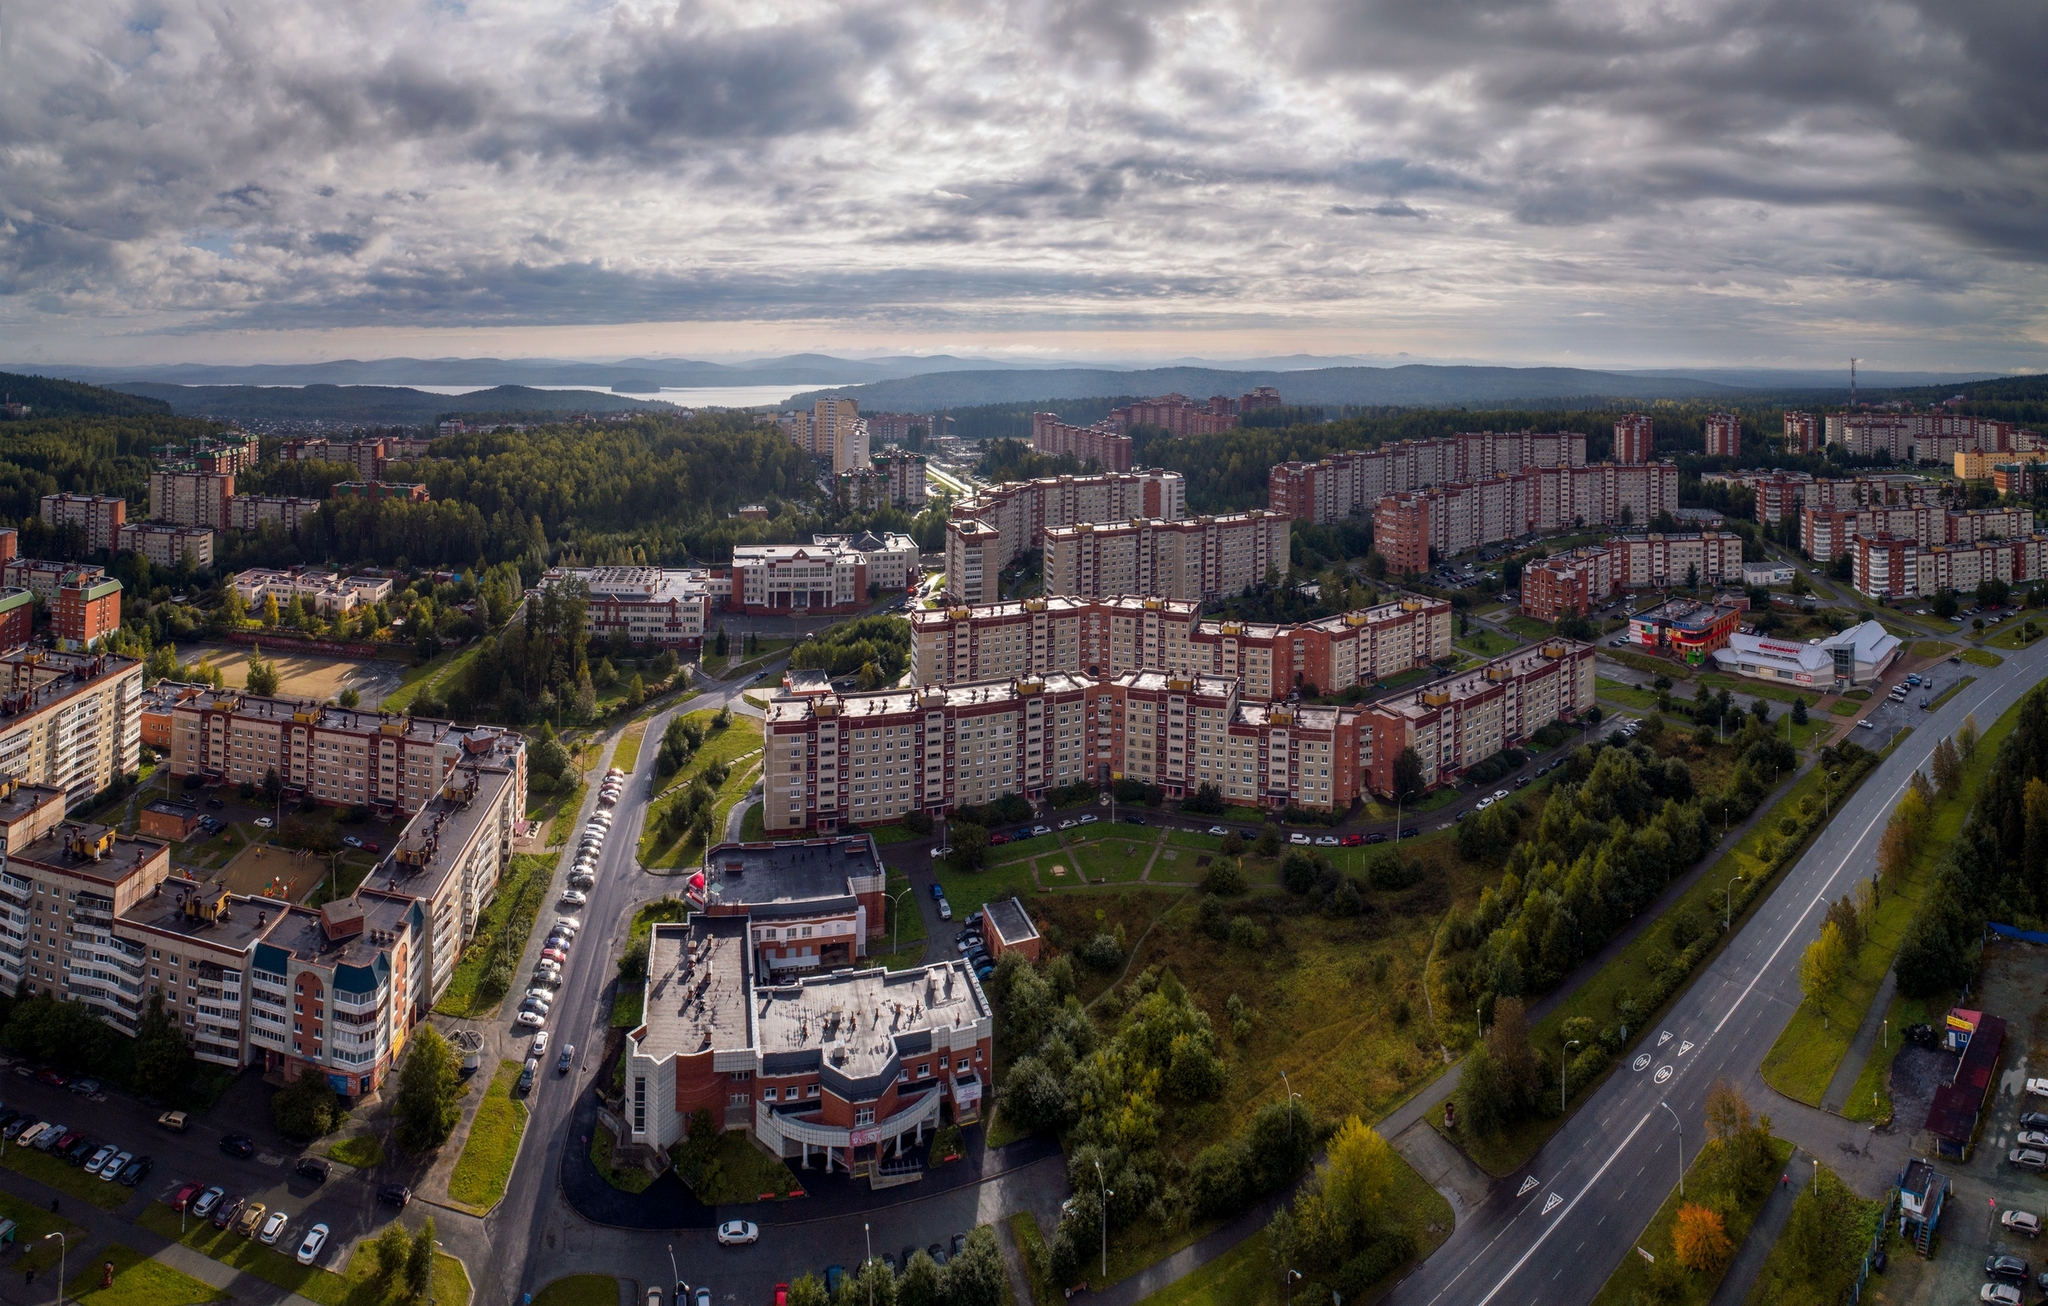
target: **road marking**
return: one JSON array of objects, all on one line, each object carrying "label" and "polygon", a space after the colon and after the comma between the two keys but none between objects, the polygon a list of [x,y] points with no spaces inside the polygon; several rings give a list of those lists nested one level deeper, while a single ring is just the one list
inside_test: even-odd
[{"label": "road marking", "polygon": [[1653,1078],[1656,1083],[1660,1084],[1664,1083],[1670,1079],[1673,1069],[1671,1065],[1667,1064],[1658,1068]]},{"label": "road marking", "polygon": [[1631,1143],[1651,1117],[1647,1112],[1579,1191],[1565,1206],[1562,1214],[1557,1216],[1490,1291],[1475,1306],[1489,1306],[1495,1296],[1547,1240],[1551,1233],[1561,1226],[1582,1199],[1602,1178],[1613,1163]]},{"label": "road marking", "polygon": [[1517,1197],[1525,1195],[1534,1188],[1538,1186],[1539,1182],[1534,1176],[1527,1176],[1517,1191]]},{"label": "road marking", "polygon": [[1660,1032],[1657,1042],[1657,1046],[1661,1047],[1673,1037],[1669,1031]]},{"label": "road marking", "polygon": [[1563,1199],[1553,1191],[1548,1197],[1543,1208],[1542,1214],[1547,1214],[1557,1206],[1561,1204]]},{"label": "road marking", "polygon": [[1692,1050],[1695,1044],[1689,1041],[1682,1041],[1680,1046],[1676,1055],[1682,1056]]},{"label": "road marking", "polygon": [[1652,1058],[1649,1054],[1645,1053],[1638,1056],[1632,1064],[1635,1071],[1639,1072],[1645,1069],[1651,1064]]}]

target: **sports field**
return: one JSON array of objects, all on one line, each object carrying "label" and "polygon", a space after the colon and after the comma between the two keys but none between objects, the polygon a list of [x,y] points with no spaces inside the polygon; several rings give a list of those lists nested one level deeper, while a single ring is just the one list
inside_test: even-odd
[{"label": "sports field", "polygon": [[307,855],[273,846],[253,844],[240,851],[222,870],[232,891],[239,894],[273,896],[296,902],[306,898],[328,872],[327,858],[316,855]]},{"label": "sports field", "polygon": [[[287,647],[262,647],[261,656],[275,664],[280,674],[280,695],[325,700],[335,699],[344,687],[353,683],[368,702],[373,697],[367,691],[381,670],[396,674],[396,664],[378,664],[298,653]],[[176,650],[182,662],[202,659],[219,669],[229,687],[244,687],[252,649],[236,645],[188,645]]]}]

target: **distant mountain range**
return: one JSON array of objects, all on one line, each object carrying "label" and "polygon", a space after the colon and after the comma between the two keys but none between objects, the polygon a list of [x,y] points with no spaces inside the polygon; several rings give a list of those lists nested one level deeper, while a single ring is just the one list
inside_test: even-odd
[{"label": "distant mountain range", "polygon": [[415,426],[432,423],[446,413],[676,411],[673,404],[630,399],[599,391],[533,389],[520,386],[501,386],[452,397],[401,387],[310,385],[302,387],[238,385],[190,386],[150,382],[130,383],[111,386],[114,391],[167,402],[176,415],[239,421],[328,421],[367,424]]}]

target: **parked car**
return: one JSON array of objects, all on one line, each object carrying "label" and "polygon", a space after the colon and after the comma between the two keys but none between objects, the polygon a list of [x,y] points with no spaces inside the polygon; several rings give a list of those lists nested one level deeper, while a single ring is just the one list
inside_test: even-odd
[{"label": "parked car", "polygon": [[307,1156],[300,1158],[294,1168],[297,1175],[317,1183],[324,1183],[332,1171],[329,1163],[321,1158]]},{"label": "parked car", "polygon": [[111,1144],[106,1144],[95,1151],[86,1163],[85,1168],[87,1174],[96,1175],[105,1164],[115,1158],[118,1154],[119,1149]]},{"label": "parked car", "polygon": [[2017,1167],[2037,1171],[2048,1170],[2048,1151],[2031,1148],[2013,1148],[2008,1151],[2008,1162]]},{"label": "parked car", "polygon": [[351,835],[344,835],[341,841],[345,846],[352,848],[360,848],[363,842],[359,836]]},{"label": "parked car", "polygon": [[253,823],[259,828],[268,829],[273,828],[275,824],[274,818],[266,816],[256,817]]},{"label": "parked car", "polygon": [[1495,799],[1489,796],[1480,798],[1476,804],[1474,810],[1485,810],[1493,804]]},{"label": "parked car", "polygon": [[36,1136],[33,1145],[38,1151],[50,1152],[69,1130],[69,1125],[57,1124],[48,1127]]},{"label": "parked car", "polygon": [[1994,1254],[1986,1258],[1984,1273],[1987,1279],[2024,1285],[2029,1276],[2029,1265],[2023,1258],[2008,1254]]},{"label": "parked car", "polygon": [[2026,1080],[2025,1089],[2028,1094],[2048,1096],[2048,1077],[2033,1077]]},{"label": "parked car", "polygon": [[255,1150],[253,1142],[244,1136],[234,1135],[223,1136],[218,1149],[229,1155],[245,1159],[253,1155]]},{"label": "parked car", "polygon": [[572,887],[564,892],[561,897],[561,901],[573,906],[582,906],[588,904],[588,896],[585,892]]},{"label": "parked car", "polygon": [[1980,1290],[1980,1301],[1991,1306],[2022,1306],[2022,1293],[2020,1288],[2004,1283],[1986,1283]]},{"label": "parked car", "polygon": [[182,1133],[186,1131],[189,1121],[187,1113],[180,1111],[167,1111],[158,1116],[157,1123],[160,1127],[176,1132]]},{"label": "parked car", "polygon": [[516,1024],[530,1028],[539,1028],[545,1024],[545,1018],[528,1011],[521,1011],[514,1018]]},{"label": "parked car", "polygon": [[205,800],[205,807],[216,810],[224,808],[224,800],[217,797],[210,797]]},{"label": "parked car", "polygon": [[724,1246],[735,1246],[748,1245],[757,1241],[759,1234],[758,1226],[754,1223],[741,1220],[730,1220],[719,1225],[717,1231],[717,1241]]},{"label": "parked car", "polygon": [[187,1183],[180,1188],[170,1204],[174,1211],[185,1211],[192,1206],[194,1201],[202,1192],[201,1186],[195,1183]]},{"label": "parked car", "polygon": [[296,1261],[302,1265],[313,1265],[329,1237],[329,1226],[324,1223],[317,1223],[308,1230],[295,1255]]},{"label": "parked car", "polygon": [[386,1183],[379,1186],[376,1196],[379,1202],[392,1205],[402,1209],[410,1203],[411,1191],[406,1185],[395,1183]]},{"label": "parked car", "polygon": [[1336,847],[1341,846],[1340,841],[1336,836],[1325,835],[1317,838],[1315,842],[1317,847]]},{"label": "parked car", "polygon": [[1030,833],[1033,837],[1047,835],[1053,833],[1050,826],[1042,825],[1035,825],[1031,828]]},{"label": "parked car", "polygon": [[213,1223],[217,1229],[226,1229],[238,1218],[245,1204],[244,1199],[237,1197],[231,1197],[219,1204],[213,1216]]},{"label": "parked car", "polygon": [[2018,1132],[2015,1138],[2015,1142],[2018,1146],[2048,1150],[2048,1132],[2037,1130],[2023,1130]]},{"label": "parked car", "polygon": [[217,1185],[207,1188],[199,1194],[196,1200],[191,1203],[190,1212],[193,1216],[203,1219],[212,1216],[226,1197],[225,1190]]},{"label": "parked car", "polygon": [[114,1180],[120,1172],[135,1159],[132,1153],[121,1151],[113,1158],[102,1164],[96,1174],[103,1182]]},{"label": "parked car", "polygon": [[951,856],[954,850],[948,845],[936,847],[930,850],[928,855],[931,859],[936,860]]},{"label": "parked car", "polygon": [[235,1231],[246,1238],[254,1236],[268,1208],[262,1202],[252,1202],[245,1205],[234,1221]]},{"label": "parked car", "polygon": [[134,1188],[146,1178],[153,1168],[153,1158],[146,1155],[135,1158],[122,1168],[115,1177],[124,1186]]},{"label": "parked car", "polygon": [[938,911],[942,920],[949,921],[952,919],[952,910],[948,901],[942,897],[938,900]]},{"label": "parked car", "polygon": [[275,1245],[283,1233],[289,1222],[289,1216],[280,1209],[270,1213],[263,1222],[258,1239],[265,1245]]},{"label": "parked car", "polygon": [[73,1081],[69,1086],[69,1091],[77,1095],[89,1097],[100,1092],[102,1086],[98,1080],[91,1078],[82,1078]]},{"label": "parked car", "polygon": [[1297,832],[1290,835],[1288,841],[1290,845],[1307,846],[1312,845],[1312,838],[1305,833]]}]

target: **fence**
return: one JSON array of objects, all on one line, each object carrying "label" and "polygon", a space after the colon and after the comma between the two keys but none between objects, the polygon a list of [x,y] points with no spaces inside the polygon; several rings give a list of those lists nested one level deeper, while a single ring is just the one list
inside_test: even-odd
[{"label": "fence", "polygon": [[1986,930],[2004,937],[2037,944],[2048,944],[2048,933],[2025,930],[2016,927],[1995,922],[1987,922]]},{"label": "fence", "polygon": [[1848,1306],[1859,1306],[1861,1293],[1873,1267],[1873,1260],[1882,1253],[1884,1243],[1898,1207],[1900,1190],[1895,1184],[1887,1195],[1886,1208],[1878,1223],[1870,1244],[1863,1257],[1856,1280],[1849,1294]]}]

